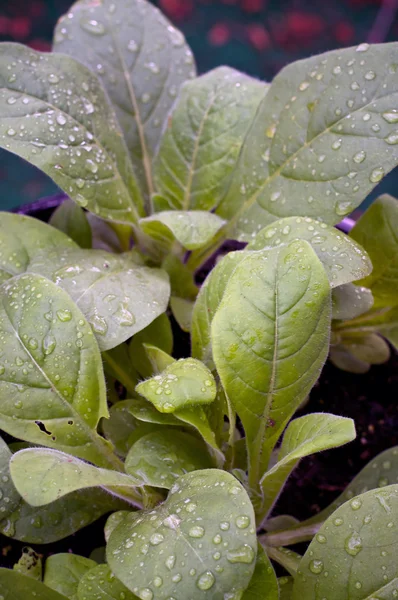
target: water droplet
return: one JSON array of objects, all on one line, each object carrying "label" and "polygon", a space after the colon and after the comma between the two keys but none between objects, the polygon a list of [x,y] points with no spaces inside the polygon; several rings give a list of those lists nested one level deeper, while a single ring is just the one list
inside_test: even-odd
[{"label": "water droplet", "polygon": [[247,528],[250,524],[250,519],[248,516],[242,515],[243,516],[238,516],[236,519],[236,524],[239,529],[243,529]]},{"label": "water droplet", "polygon": [[373,71],[367,71],[369,72],[365,73],[364,78],[369,81],[374,80],[376,77],[376,73]]},{"label": "water droplet", "polygon": [[59,114],[56,119],[57,123],[61,126],[63,126],[65,125],[67,121],[66,117],[62,114]]},{"label": "water droplet", "polygon": [[84,208],[85,207],[88,205],[88,201],[85,197],[80,194],[77,194],[75,200],[78,205]]},{"label": "water droplet", "polygon": [[36,339],[34,338],[30,338],[28,342],[28,345],[30,349],[34,350],[38,347],[38,343]]},{"label": "water droplet", "polygon": [[333,74],[340,74],[342,71],[341,67],[339,66],[337,66],[333,68]]},{"label": "water droplet", "polygon": [[53,84],[55,84],[59,83],[59,77],[55,74],[50,74],[48,77],[48,81]]},{"label": "water droplet", "polygon": [[310,85],[309,82],[305,81],[301,83],[300,82],[299,89],[301,91],[305,91],[309,86]]},{"label": "water droplet", "polygon": [[350,505],[353,510],[357,510],[360,509],[362,505],[362,501],[360,499],[356,498],[357,499],[352,500],[350,504]]},{"label": "water droplet", "polygon": [[130,40],[127,47],[130,52],[136,52],[138,50],[138,46],[135,40]]},{"label": "water droplet", "polygon": [[317,541],[322,544],[326,543],[327,540],[325,535],[321,534],[318,534],[316,537]]},{"label": "water droplet", "polygon": [[161,577],[157,576],[156,576],[153,581],[154,586],[158,588],[162,586],[163,584],[163,579]]},{"label": "water droplet", "polygon": [[56,314],[57,314],[58,319],[62,322],[67,322],[71,320],[72,319],[72,315],[71,311],[67,309],[62,309],[64,310],[58,310]]},{"label": "water droplet", "polygon": [[213,543],[217,545],[221,543],[222,542],[222,538],[220,534],[216,534],[213,538]]},{"label": "water droplet", "polygon": [[362,163],[365,159],[366,158],[366,154],[365,151],[361,150],[353,156],[353,158],[354,162],[358,164]]},{"label": "water droplet", "polygon": [[335,207],[335,211],[337,215],[342,216],[349,214],[352,210],[352,203],[347,201],[340,201],[336,203]]},{"label": "water droplet", "polygon": [[344,546],[346,551],[349,555],[354,557],[358,555],[361,551],[363,547],[362,546],[362,541],[360,536],[357,532],[353,532],[345,541],[345,542]]},{"label": "water droplet", "polygon": [[396,145],[398,142],[398,131],[396,131],[391,133],[385,138],[384,138],[386,143],[387,143],[390,145]]},{"label": "water droplet", "polygon": [[82,28],[88,32],[95,35],[104,35],[105,33],[105,29],[104,25],[96,20],[91,19],[89,20],[84,20],[80,23]]},{"label": "water droplet", "polygon": [[114,315],[118,320],[121,326],[130,326],[134,325],[135,321],[135,317],[134,316],[124,305],[120,304],[118,310]]},{"label": "water droplet", "polygon": [[50,355],[55,349],[56,345],[56,340],[53,335],[49,333],[44,338],[42,344],[43,351],[46,356]]},{"label": "water droplet", "polygon": [[141,98],[142,102],[145,104],[149,103],[151,99],[151,98],[150,94],[146,93],[144,93]]},{"label": "water droplet", "polygon": [[153,598],[153,592],[148,588],[143,588],[138,591],[138,597],[142,600],[152,600]]},{"label": "water droplet", "polygon": [[314,559],[314,560],[311,561],[309,565],[310,571],[315,574],[319,574],[323,571],[324,565],[322,561]]},{"label": "water droplet", "polygon": [[332,143],[332,149],[334,150],[339,150],[342,144],[342,140],[340,138]]},{"label": "water droplet", "polygon": [[228,530],[230,527],[230,526],[229,522],[221,522],[220,525],[220,529],[224,531]]},{"label": "water droplet", "polygon": [[334,520],[334,524],[337,526],[341,526],[344,522],[342,518],[335,518]]},{"label": "water droplet", "polygon": [[358,82],[355,81],[351,83],[350,88],[354,91],[356,91],[360,89],[360,86]]},{"label": "water droplet", "polygon": [[16,131],[12,128],[9,128],[7,131],[7,135],[11,137],[12,137],[16,135]]},{"label": "water droplet", "polygon": [[150,62],[145,64],[145,67],[152,72],[152,73],[157,74],[160,72],[159,66],[155,63],[154,62]]},{"label": "water droplet", "polygon": [[100,335],[104,335],[107,333],[108,327],[106,320],[102,317],[98,315],[94,315],[90,320],[90,323],[95,333],[99,334]]},{"label": "water droplet", "polygon": [[234,550],[229,550],[227,553],[227,558],[230,563],[238,563],[251,564],[255,558],[255,554],[253,549],[249,544],[244,544],[244,545]]},{"label": "water droplet", "polygon": [[17,101],[18,100],[14,97],[10,97],[9,99],[8,97],[7,103],[10,105],[12,105],[16,103]]},{"label": "water droplet", "polygon": [[92,173],[95,174],[98,172],[98,166],[93,160],[89,159],[87,159],[85,163],[86,169]]},{"label": "water droplet", "polygon": [[204,536],[205,532],[204,528],[200,526],[194,526],[190,528],[189,532],[189,536],[193,538],[201,538]]},{"label": "water droplet", "polygon": [[158,545],[164,541],[164,537],[162,534],[158,533],[154,533],[150,538],[150,543],[155,546]]},{"label": "water droplet", "polygon": [[369,48],[369,44],[367,43],[360,43],[356,49],[357,52],[366,52]]},{"label": "water droplet", "polygon": [[384,168],[382,167],[378,167],[373,170],[369,178],[372,183],[376,183],[380,181],[384,177],[385,173]]},{"label": "water droplet", "polygon": [[199,577],[196,583],[197,587],[201,590],[205,591],[210,589],[214,584],[215,582],[215,578],[211,571],[206,571]]},{"label": "water droplet", "polygon": [[165,566],[170,570],[172,570],[173,569],[175,565],[176,559],[175,555],[171,555],[166,559],[165,564]]},{"label": "water droplet", "polygon": [[85,185],[85,181],[83,180],[84,179],[78,178],[76,180],[76,185],[78,189],[83,189]]},{"label": "water droplet", "polygon": [[394,109],[387,111],[382,114],[383,119],[389,123],[393,124],[398,123],[398,110]]}]

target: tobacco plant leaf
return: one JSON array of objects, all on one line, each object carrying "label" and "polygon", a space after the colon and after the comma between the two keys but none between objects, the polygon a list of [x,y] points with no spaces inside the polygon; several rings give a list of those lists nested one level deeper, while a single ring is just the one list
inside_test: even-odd
[{"label": "tobacco plant leaf", "polygon": [[103,353],[102,354],[104,369],[106,375],[112,377],[124,386],[129,394],[129,395],[134,396],[135,392],[135,388],[139,380],[139,375],[132,363],[130,357],[127,343],[123,343]]},{"label": "tobacco plant leaf", "polygon": [[372,330],[380,333],[398,350],[398,307],[393,307],[393,308],[379,315],[375,314],[367,323],[363,323],[363,331]]},{"label": "tobacco plant leaf", "polygon": [[358,333],[350,335],[344,336],[342,341],[346,349],[358,360],[372,364],[382,364],[388,360],[390,356],[390,348],[384,339],[375,333],[365,334]]},{"label": "tobacco plant leaf", "polygon": [[280,593],[279,600],[292,600],[292,597],[294,581],[293,577],[285,576],[286,577],[282,577],[278,578],[279,592]]},{"label": "tobacco plant leaf", "polygon": [[161,266],[168,274],[170,279],[171,291],[172,296],[194,300],[198,293],[198,289],[195,283],[193,271],[174,254],[170,252],[162,262]]},{"label": "tobacco plant leaf", "polygon": [[260,105],[246,138],[228,193],[216,211],[223,219],[231,219],[228,236],[250,241],[259,229],[280,218],[291,216],[308,216],[333,225],[356,208],[377,184],[397,163],[395,96],[398,90],[396,67],[398,60],[398,43],[371,45],[362,44],[356,48],[339,49],[290,64],[277,75]]},{"label": "tobacco plant leaf", "polygon": [[93,72],[69,56],[38,52],[19,44],[3,43],[0,50],[0,146],[18,155],[46,173],[78,204],[106,219],[129,224],[136,222],[143,215],[142,200],[117,120],[99,81]]},{"label": "tobacco plant leaf", "polygon": [[162,196],[161,203],[157,203],[157,210],[164,210],[161,205],[176,210],[202,210],[209,211],[216,207],[224,196],[235,167],[246,134],[260,102],[267,91],[267,85],[226,66],[222,66],[209,72],[184,85],[166,131],[162,139],[155,164],[155,177],[158,189]]},{"label": "tobacco plant leaf", "polygon": [[106,392],[100,353],[92,331],[81,312],[66,292],[48,280],[38,275],[24,274],[5,282],[1,288],[0,301],[0,332],[7,349],[7,356],[2,358],[0,370],[0,427],[13,436],[35,444],[55,447],[103,466],[115,465],[111,446],[97,434],[96,428],[101,417],[107,417]]},{"label": "tobacco plant leaf", "polygon": [[168,354],[171,354],[173,349],[173,335],[170,321],[165,312],[156,318],[146,327],[134,335],[129,345],[129,353],[131,361],[135,368],[141,376],[145,378],[150,377],[153,373],[153,366],[146,353],[144,344],[149,344],[154,346]]},{"label": "tobacco plant leaf", "polygon": [[236,268],[228,283],[221,302],[212,323],[212,340],[214,360],[225,391],[244,426],[253,480],[257,482],[266,470],[271,453],[286,424],[316,381],[327,355],[329,343],[330,313],[330,289],[327,277],[322,265],[307,241],[296,240],[288,245],[266,251],[250,253]]},{"label": "tobacco plant leaf", "polygon": [[79,583],[77,594],[77,600],[138,600],[138,598],[123,585],[113,574],[106,564],[101,564],[96,566],[83,576]]},{"label": "tobacco plant leaf", "polygon": [[109,224],[92,213],[88,212],[86,216],[91,228],[92,234],[92,248],[118,253],[122,252],[120,241],[116,233]]},{"label": "tobacco plant leaf", "polygon": [[126,474],[106,469],[98,468],[62,452],[45,448],[32,448],[17,452],[10,460],[10,470],[14,485],[24,500],[32,506],[41,506],[51,503],[68,494],[75,491],[95,487],[108,488],[116,495],[123,492],[125,488],[135,488],[141,485],[139,481]]},{"label": "tobacco plant leaf", "polygon": [[108,542],[107,551],[108,564],[117,577],[132,591],[141,598],[152,596],[153,600],[165,600],[170,597],[178,597],[209,600],[220,600],[234,594],[237,598],[248,586],[254,572],[257,549],[254,514],[248,495],[241,484],[229,473],[214,468],[190,473],[179,478],[171,490],[165,502],[151,511],[141,512],[139,516],[131,514],[114,530]]},{"label": "tobacco plant leaf", "polygon": [[157,374],[161,372],[174,362],[176,362],[174,358],[162,350],[156,347],[149,344],[143,344],[143,349],[149,360],[152,370],[152,374]]},{"label": "tobacco plant leaf", "polygon": [[292,470],[296,467],[301,458],[325,450],[343,445],[355,439],[356,435],[354,422],[350,419],[329,414],[319,413],[313,413],[291,421],[284,434],[281,446],[278,452],[277,462],[270,470],[265,473],[260,482],[263,494],[262,510],[264,515],[270,512]]},{"label": "tobacco plant leaf", "polygon": [[113,531],[128,515],[130,511],[120,510],[109,515],[104,528],[104,534],[105,540],[107,543]]},{"label": "tobacco plant leaf", "polygon": [[350,232],[350,236],[359,243],[365,244],[373,265],[373,270],[371,274],[361,280],[361,284],[371,289],[375,300],[374,304],[375,308],[396,306],[398,302],[397,286],[398,282],[398,200],[388,195],[383,195],[376,200],[361,217]]},{"label": "tobacco plant leaf", "polygon": [[166,310],[170,293],[170,288],[167,275],[163,270],[137,265],[133,254],[128,253],[117,255],[98,250],[74,250],[49,253],[42,253],[36,256],[29,266],[29,271],[45,275],[68,293],[86,317],[92,327],[101,351],[109,350],[120,344],[145,327]]},{"label": "tobacco plant leaf", "polygon": [[353,319],[367,312],[372,308],[374,301],[372,293],[368,288],[348,283],[334,288],[332,295],[332,318],[338,320],[346,320]]},{"label": "tobacco plant leaf", "polygon": [[62,232],[36,219],[30,217],[4,212],[0,212],[0,247],[1,251],[0,260],[0,283],[14,276],[24,273],[35,254],[42,250],[46,251],[57,248],[64,249],[70,249],[77,248],[77,244],[70,238]]},{"label": "tobacco plant leaf", "polygon": [[175,414],[165,413],[159,412],[152,403],[140,397],[138,397],[131,401],[130,412],[136,419],[143,422],[162,425],[181,426],[181,424]]},{"label": "tobacco plant leaf", "polygon": [[186,250],[194,250],[202,247],[208,244],[225,223],[221,218],[212,213],[201,210],[179,211],[166,211],[160,212],[140,220],[140,227],[145,233],[158,241],[167,248],[171,248],[175,240],[181,244]]},{"label": "tobacco plant leaf", "polygon": [[20,500],[20,497],[13,484],[10,473],[9,465],[12,454],[6,443],[0,437],[0,482],[1,480],[0,489],[0,518],[1,516],[0,526],[1,528],[1,522],[14,512],[18,505]]},{"label": "tobacco plant leaf", "polygon": [[185,332],[189,333],[191,329],[192,316],[194,304],[191,300],[188,300],[174,296],[171,296],[170,301],[170,307],[172,311],[173,315],[181,329]]},{"label": "tobacco plant leaf", "polygon": [[165,413],[173,413],[174,411],[194,405],[203,405],[208,404],[214,401],[216,396],[216,384],[213,376],[209,370],[204,364],[197,360],[192,358],[176,360],[161,373],[137,385],[136,390],[138,393],[154,404],[158,411]]},{"label": "tobacco plant leaf", "polygon": [[5,600],[24,600],[33,598],[36,600],[67,600],[66,596],[60,594],[39,581],[15,571],[8,569],[0,568],[0,595],[2,595]]},{"label": "tobacco plant leaf", "polygon": [[283,244],[287,244],[296,239],[303,239],[310,243],[324,267],[329,279],[332,288],[363,278],[371,272],[372,265],[368,256],[364,249],[345,234],[333,227],[329,226],[325,223],[314,220],[308,217],[287,217],[276,222],[260,231],[248,246],[247,250],[255,250],[270,249]]},{"label": "tobacco plant leaf", "polygon": [[146,485],[169,489],[181,475],[196,470],[208,468],[214,466],[204,443],[191,435],[181,431],[162,428],[161,430],[150,433],[140,438],[131,448],[126,458],[125,465],[126,472]]},{"label": "tobacco plant leaf", "polygon": [[97,564],[92,560],[78,555],[67,553],[62,553],[49,556],[46,560],[44,578],[43,582],[50,588],[64,595],[70,600],[78,600],[78,586],[80,581],[86,573],[94,568]]},{"label": "tobacco plant leaf", "polygon": [[181,32],[174,28],[161,12],[149,2],[137,0],[129,0],[121,5],[107,0],[94,4],[88,0],[76,2],[60,21],[55,31],[53,50],[71,55],[86,64],[97,74],[108,93],[122,129],[139,180],[146,195],[154,191],[152,168],[152,158],[158,145],[170,111],[183,83],[196,74],[193,56]]},{"label": "tobacco plant leaf", "polygon": [[54,212],[49,220],[49,224],[68,235],[79,247],[88,249],[92,247],[92,231],[86,215],[83,209],[70,199],[68,197]]},{"label": "tobacco plant leaf", "polygon": [[[392,600],[398,588],[398,566],[396,558],[398,547],[398,537],[396,531],[398,520],[398,485],[392,485],[381,489],[372,490],[354,498],[336,510],[324,524],[310,545],[300,564],[294,584],[292,600],[306,599],[311,600],[317,598],[326,597],[330,600],[368,600],[372,598]],[[328,578],[323,574],[328,572]]]},{"label": "tobacco plant leaf", "polygon": [[105,438],[111,442],[115,448],[119,456],[124,457],[126,456],[130,448],[129,439],[131,434],[137,427],[137,421],[133,415],[131,409],[135,402],[135,400],[125,400],[123,401],[119,401],[110,408],[110,415],[109,419],[103,419],[102,424],[102,428]]},{"label": "tobacco plant leaf", "polygon": [[22,550],[22,555],[18,562],[13,566],[13,570],[39,581],[43,580],[42,579],[42,562],[41,558],[32,548],[28,547],[24,547]]},{"label": "tobacco plant leaf", "polygon": [[338,368],[344,371],[356,374],[363,374],[369,371],[371,365],[367,362],[362,361],[350,353],[349,347],[343,344],[339,344],[331,346],[329,356],[330,361]]},{"label": "tobacco plant leaf", "polygon": [[242,600],[279,600],[279,592],[278,581],[274,570],[270,560],[260,543],[258,543],[258,547],[256,564],[253,576],[248,587],[243,594]]}]

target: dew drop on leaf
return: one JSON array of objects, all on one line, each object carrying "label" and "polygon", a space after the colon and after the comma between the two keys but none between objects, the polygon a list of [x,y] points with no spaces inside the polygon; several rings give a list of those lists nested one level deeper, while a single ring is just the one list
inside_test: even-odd
[{"label": "dew drop on leaf", "polygon": [[231,563],[239,563],[250,564],[253,562],[255,555],[253,548],[249,544],[244,544],[244,545],[234,550],[228,550],[227,555],[227,560]]},{"label": "dew drop on leaf", "polygon": [[198,578],[197,583],[197,587],[201,590],[205,591],[211,589],[215,582],[215,578],[211,571],[206,571]]},{"label": "dew drop on leaf", "polygon": [[387,122],[393,124],[398,123],[398,110],[394,109],[387,111],[382,114],[383,119]]},{"label": "dew drop on leaf", "polygon": [[372,183],[376,183],[380,181],[384,176],[385,172],[383,167],[376,167],[371,173],[369,178]]},{"label": "dew drop on leaf", "polygon": [[362,546],[362,540],[360,536],[357,532],[353,532],[345,541],[344,547],[346,551],[349,555],[354,557],[358,555],[361,551],[363,547]]},{"label": "dew drop on leaf", "polygon": [[88,32],[95,35],[104,35],[106,30],[105,29],[104,25],[96,20],[91,19],[85,20],[82,20],[80,24],[82,28],[83,29]]},{"label": "dew drop on leaf", "polygon": [[320,574],[323,570],[324,566],[322,561],[314,559],[314,560],[311,561],[309,565],[310,571],[315,574]]}]

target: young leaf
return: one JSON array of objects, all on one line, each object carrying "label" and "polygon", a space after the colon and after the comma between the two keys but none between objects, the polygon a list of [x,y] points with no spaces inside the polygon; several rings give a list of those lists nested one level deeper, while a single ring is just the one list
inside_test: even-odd
[{"label": "young leaf", "polygon": [[243,592],[242,600],[279,600],[279,592],[278,581],[274,570],[272,564],[262,546],[258,543],[258,548],[256,564],[253,576],[248,587],[244,593]]},{"label": "young leaf", "polygon": [[105,540],[107,543],[113,531],[128,515],[130,511],[120,510],[109,515],[104,528],[104,534]]},{"label": "young leaf", "polygon": [[5,600],[24,600],[32,598],[36,600],[68,600],[65,596],[58,593],[45,585],[41,582],[9,569],[0,568],[0,595],[2,595]]},{"label": "young leaf", "polygon": [[138,600],[138,598],[123,585],[113,574],[106,564],[102,564],[96,566],[83,576],[78,586],[77,597],[78,600]]},{"label": "young leaf", "polygon": [[398,201],[390,195],[383,195],[376,200],[358,221],[349,234],[352,238],[366,247],[373,265],[373,272],[362,280],[361,284],[371,289],[375,300],[375,307],[390,307],[398,304],[397,286],[398,282],[398,240],[397,236],[398,224]]},{"label": "young leaf", "polygon": [[294,583],[292,600],[321,598],[326,597],[330,600],[347,600],[353,598],[357,600],[368,600],[372,598],[393,599],[398,583],[398,567],[395,559],[398,549],[398,538],[396,530],[398,515],[398,484],[365,493],[344,504],[331,515],[312,542],[302,560]]},{"label": "young leaf", "polygon": [[279,600],[292,600],[293,587],[294,581],[293,577],[284,576],[286,577],[281,577],[278,579],[279,591],[280,595]]},{"label": "young leaf", "polygon": [[171,288],[171,295],[192,300],[195,300],[198,293],[198,289],[195,283],[193,273],[178,257],[171,253],[162,262],[161,267],[166,271],[169,276]]},{"label": "young leaf", "polygon": [[36,256],[29,267],[29,271],[41,274],[52,280],[69,294],[91,324],[101,351],[105,351],[117,346],[145,327],[166,310],[170,293],[170,288],[167,274],[162,270],[137,265],[133,255],[126,253],[122,255],[115,255],[99,250],[73,250],[50,253],[42,253]]},{"label": "young leaf", "polygon": [[224,196],[239,155],[246,134],[260,102],[267,90],[267,85],[228,67],[220,67],[186,84],[182,89],[178,102],[172,115],[168,129],[162,139],[155,164],[155,176],[158,189],[162,195],[162,206],[157,205],[157,210],[165,210],[164,206],[176,210],[211,210],[217,206]]},{"label": "young leaf", "polygon": [[138,397],[131,401],[130,413],[138,420],[147,423],[176,426],[181,426],[180,422],[174,414],[159,412],[152,403],[145,400],[143,398]]},{"label": "young leaf", "polygon": [[339,49],[290,64],[277,75],[261,104],[246,138],[228,193],[216,211],[222,218],[231,219],[228,236],[250,241],[253,233],[279,218],[290,216],[308,216],[333,224],[355,209],[382,178],[397,164],[398,154],[396,143],[395,96],[398,90],[396,67],[398,60],[398,43],[372,45],[362,44],[356,48]]},{"label": "young leaf", "polygon": [[68,198],[67,198],[53,213],[49,221],[50,225],[63,232],[71,238],[76,244],[82,248],[91,248],[92,244],[92,233],[90,225],[87,219],[86,214],[83,209],[74,202]]},{"label": "young leaf", "polygon": [[55,51],[69,54],[82,61],[97,73],[109,95],[124,134],[130,154],[143,190],[149,196],[154,190],[151,164],[153,155],[158,145],[169,113],[181,86],[189,78],[194,77],[196,72],[192,53],[180,31],[176,30],[160,11],[149,2],[136,0],[128,0],[122,4],[114,3],[109,0],[95,4],[86,0],[75,3],[58,25],[55,32],[54,45]]},{"label": "young leaf", "polygon": [[173,315],[181,329],[186,332],[189,333],[191,329],[192,316],[194,304],[192,301],[181,298],[175,296],[171,296],[170,301],[170,307],[172,311]]},{"label": "young leaf", "polygon": [[329,414],[313,413],[294,420],[290,423],[285,432],[276,463],[270,470],[265,473],[260,482],[263,494],[262,512],[265,516],[271,509],[282,489],[284,484],[292,471],[303,457],[328,449],[346,444],[356,438],[354,422],[350,419]]},{"label": "young leaf", "polygon": [[[142,201],[116,118],[98,79],[89,69],[70,57],[51,53],[40,53],[19,44],[3,43],[0,49],[0,146],[16,154],[38,167],[48,175],[78,204],[106,219],[128,224],[136,222],[143,213]],[[14,65],[11,73],[8,67]]]},{"label": "young leaf", "polygon": [[129,345],[129,353],[131,361],[135,368],[141,376],[145,378],[150,377],[153,373],[153,366],[150,359],[147,355],[144,344],[148,344],[153,345],[168,354],[171,354],[173,349],[173,335],[171,325],[167,315],[163,313],[149,324],[147,327],[134,335]]},{"label": "young leaf", "polygon": [[267,251],[250,253],[236,268],[228,283],[223,297],[212,323],[212,340],[214,360],[224,388],[245,429],[251,475],[250,487],[255,487],[261,476],[267,469],[271,452],[286,424],[316,381],[327,355],[330,318],[330,288],[324,269],[308,242],[296,240],[289,245]]},{"label": "young leaf", "polygon": [[363,248],[337,229],[326,224],[307,217],[289,217],[280,220],[260,231],[248,246],[247,250],[256,250],[269,249],[288,243],[296,239],[303,239],[310,243],[324,267],[329,279],[332,288],[357,280],[369,274],[373,268],[368,256]]},{"label": "young leaf", "polygon": [[118,402],[110,408],[110,415],[109,419],[103,419],[102,423],[102,427],[105,438],[111,442],[120,456],[125,457],[130,449],[129,440],[130,435],[137,428],[137,421],[132,414],[131,409],[135,402],[135,400],[127,400]]},{"label": "young leaf", "polygon": [[112,377],[124,386],[129,394],[134,397],[135,393],[135,388],[139,380],[139,374],[133,366],[130,357],[127,343],[122,343],[114,348],[102,353],[103,363],[105,372],[108,377]]},{"label": "young leaf", "polygon": [[197,360],[192,358],[176,360],[160,374],[139,384],[135,389],[138,393],[154,404],[158,411],[165,413],[170,413],[180,409],[199,404],[208,404],[214,401],[216,396],[216,384],[214,378],[211,373],[204,364]]},{"label": "young leaf", "polygon": [[43,448],[32,448],[17,452],[10,461],[10,470],[14,485],[25,501],[32,506],[41,506],[51,503],[72,492],[88,488],[99,487],[109,489],[114,495],[122,497],[125,491],[131,489],[131,499],[139,504],[139,493],[134,489],[141,484],[138,480],[126,474],[96,467],[59,451]]},{"label": "young leaf", "polygon": [[162,430],[147,434],[139,439],[131,448],[126,458],[125,467],[126,472],[146,485],[163,488],[170,489],[178,477],[194,470],[209,468],[213,466],[212,461],[203,442],[189,434],[181,431],[162,428]]},{"label": "young leaf", "polygon": [[367,312],[372,308],[374,301],[372,292],[367,288],[349,283],[334,288],[332,295],[332,318],[338,320],[346,320],[353,319]]},{"label": "young leaf", "polygon": [[359,359],[352,354],[347,346],[343,344],[339,344],[331,346],[329,356],[330,361],[338,368],[344,371],[356,374],[363,374],[369,371],[371,365],[370,364]]},{"label": "young leaf", "polygon": [[108,416],[105,385],[100,354],[93,334],[83,315],[66,292],[51,282],[38,275],[25,274],[3,283],[0,296],[0,334],[7,346],[7,355],[2,360],[0,368],[0,427],[9,434],[35,444],[58,448],[104,466],[120,468],[109,444],[95,432],[101,417]]},{"label": "young leaf", "polygon": [[226,222],[213,213],[198,210],[190,211],[164,211],[140,220],[140,227],[146,234],[154,238],[167,248],[171,248],[172,244],[176,239],[186,250],[194,250],[202,247],[208,244]]},{"label": "young leaf", "polygon": [[65,596],[70,600],[78,600],[78,596],[77,592],[79,583],[82,578],[87,572],[95,567],[96,563],[92,560],[78,555],[67,553],[55,554],[47,558],[45,565],[44,582],[45,585]]},{"label": "young leaf", "polygon": [[42,562],[41,558],[32,548],[28,547],[24,547],[22,550],[22,555],[18,562],[14,565],[13,569],[19,573],[26,576],[36,580],[41,581],[42,579]]},{"label": "young leaf", "polygon": [[347,350],[358,360],[371,364],[382,364],[388,360],[390,356],[390,348],[383,338],[373,333],[369,334],[362,334],[359,332],[354,334],[349,334],[343,337],[342,342]]},{"label": "young leaf", "polygon": [[240,483],[229,473],[213,469],[191,472],[181,477],[171,490],[166,501],[152,511],[141,512],[138,518],[133,512],[115,529],[110,538],[107,549],[107,557],[110,568],[127,587],[141,598],[145,596],[154,600],[164,600],[171,597],[210,600],[214,598],[239,598],[248,585],[254,572],[257,548],[254,514],[249,498]]},{"label": "young leaf", "polygon": [[54,249],[70,249],[77,248],[76,243],[62,232],[36,219],[30,217],[4,212],[0,212],[0,246],[2,253],[0,259],[0,283],[14,276],[21,274],[25,272],[34,256],[41,250],[48,251]]},{"label": "young leaf", "polygon": [[15,488],[12,482],[10,472],[9,465],[12,454],[6,443],[0,437],[0,479],[1,483],[0,488],[0,518],[1,516],[0,526],[1,528],[1,522],[14,512],[18,506],[20,499],[20,497]]}]

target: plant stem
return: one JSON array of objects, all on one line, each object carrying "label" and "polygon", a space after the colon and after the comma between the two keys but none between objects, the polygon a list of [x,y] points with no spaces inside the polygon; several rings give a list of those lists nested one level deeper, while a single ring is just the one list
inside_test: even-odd
[{"label": "plant stem", "polygon": [[266,551],[269,557],[277,562],[286,569],[290,575],[294,577],[296,576],[299,564],[302,557],[298,554],[293,551],[289,550],[285,548],[265,547]]},{"label": "plant stem", "polygon": [[323,524],[322,522],[302,526],[298,525],[296,528],[262,535],[259,538],[260,542],[269,547],[275,547],[293,545],[301,542],[310,541],[319,530]]},{"label": "plant stem", "polygon": [[142,494],[134,488],[125,486],[127,487],[105,487],[104,489],[112,495],[117,497],[131,505],[139,509],[143,509],[143,501]]}]

